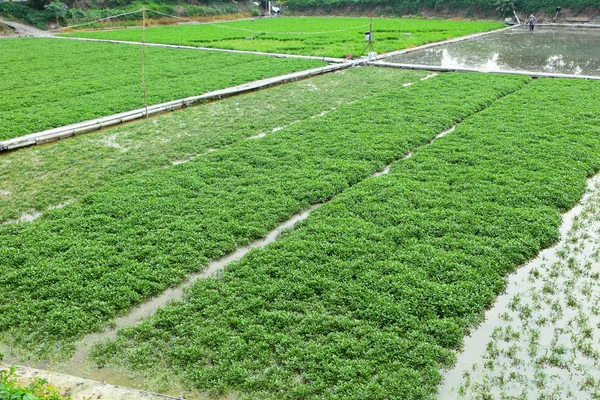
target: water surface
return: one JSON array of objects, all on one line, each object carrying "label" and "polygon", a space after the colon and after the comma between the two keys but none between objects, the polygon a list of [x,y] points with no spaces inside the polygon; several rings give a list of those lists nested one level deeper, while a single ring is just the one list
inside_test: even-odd
[{"label": "water surface", "polygon": [[551,73],[596,76],[600,76],[600,28],[575,28],[552,26],[539,26],[532,32],[523,27],[490,34],[473,39],[396,56],[385,59],[386,62],[415,65],[434,66],[452,69],[457,68],[477,69],[483,71]]}]

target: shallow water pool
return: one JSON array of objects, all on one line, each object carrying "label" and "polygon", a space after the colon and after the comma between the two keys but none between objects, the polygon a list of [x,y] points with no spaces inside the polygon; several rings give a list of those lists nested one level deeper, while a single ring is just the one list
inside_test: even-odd
[{"label": "shallow water pool", "polygon": [[533,33],[524,27],[518,27],[460,42],[422,50],[385,59],[389,63],[439,67],[451,69],[456,68],[474,69],[483,71],[524,72],[579,75],[584,76],[600,76],[600,28],[576,28],[553,26],[537,26]]}]

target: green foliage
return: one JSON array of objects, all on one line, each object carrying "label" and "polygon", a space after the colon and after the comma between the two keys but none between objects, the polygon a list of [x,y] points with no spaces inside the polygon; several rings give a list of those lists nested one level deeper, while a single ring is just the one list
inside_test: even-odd
[{"label": "green foliage", "polygon": [[[176,44],[193,46],[321,56],[342,57],[351,52],[356,57],[361,55],[365,47],[364,31],[368,29],[370,20],[365,18],[283,17],[206,24],[153,27],[146,30],[146,40],[155,43]],[[416,20],[382,18],[373,20],[375,49],[380,53],[387,52],[503,27],[503,25],[495,22],[468,21]],[[70,35],[79,37],[136,41],[141,41],[141,29],[118,30],[74,33]]]},{"label": "green foliage", "polygon": [[[33,381],[26,385],[19,382],[19,376],[17,375],[15,366],[6,368],[0,365],[0,399],[5,400],[69,400],[70,396],[65,397],[61,396],[59,390],[48,383],[45,379],[39,378],[35,378]],[[0,362],[2,359],[2,354],[0,354]]]},{"label": "green foliage", "polygon": [[[98,43],[90,43],[65,40],[28,38],[16,38],[0,40],[0,53],[4,54],[0,62],[0,80],[4,83],[0,88],[0,140],[11,138],[56,127],[142,107],[144,102],[141,87],[141,47]],[[241,54],[232,54],[186,50],[146,48],[146,76],[148,104],[156,104],[241,84],[246,82],[324,65],[321,61],[290,59],[282,59]]]},{"label": "green foliage", "polygon": [[497,0],[496,3],[496,11],[497,11],[505,17],[507,13],[510,13],[516,10],[515,0]]},{"label": "green foliage", "polygon": [[[324,116],[296,124],[257,140],[240,141],[222,150],[205,154],[188,163],[143,173],[122,179],[82,198],[80,202],[46,213],[33,222],[0,226],[0,330],[13,341],[12,347],[33,347],[42,354],[56,351],[58,342],[63,350],[84,333],[100,330],[110,319],[146,298],[180,282],[186,274],[203,269],[209,260],[216,259],[266,234],[281,222],[313,204],[325,202],[433,137],[437,133],[487,106],[499,96],[519,89],[529,78],[477,75],[445,75],[340,107]],[[440,93],[445,93],[444,103],[431,102]]]},{"label": "green foliage", "polygon": [[[539,80],[464,121],[453,133],[417,150],[412,158],[394,163],[389,175],[363,181],[313,212],[300,226],[280,240],[228,267],[221,278],[197,281],[184,300],[161,309],[155,317],[134,328],[122,330],[117,339],[96,347],[94,355],[102,363],[121,364],[133,369],[178,377],[191,386],[214,393],[241,393],[241,398],[306,399],[320,398],[401,399],[423,399],[435,396],[441,368],[450,366],[466,332],[481,319],[482,313],[504,287],[506,275],[558,239],[560,212],[574,205],[585,190],[586,178],[600,167],[600,104],[596,100],[600,92],[599,83],[580,80]],[[431,81],[455,82],[456,93],[450,87],[438,88],[437,96],[421,87],[416,89],[428,100],[444,97],[432,107],[419,106],[420,112],[407,115],[437,118],[435,106],[444,107],[458,95],[469,78],[444,75]],[[471,93],[464,92],[464,101],[470,101]],[[528,121],[526,127],[513,121]]]},{"label": "green foliage", "polygon": [[57,27],[59,23],[59,19],[64,19],[67,15],[68,8],[66,4],[56,0],[44,6],[45,11],[51,16],[56,19]]},{"label": "green foliage", "polygon": [[0,14],[9,20],[13,20],[23,22],[31,25],[40,29],[44,29],[48,20],[48,16],[46,13],[38,11],[21,4],[9,2],[0,2]]},{"label": "green foliage", "polygon": [[75,137],[46,146],[36,146],[0,156],[0,222],[19,218],[21,214],[45,210],[50,207],[76,199],[108,183],[137,172],[168,166],[197,156],[211,149],[221,148],[243,139],[259,134],[267,134],[284,126],[315,117],[334,108],[401,86],[406,82],[413,82],[426,75],[425,71],[408,71],[385,68],[355,68],[320,76],[199,106],[118,128]]},{"label": "green foliage", "polygon": [[[286,3],[290,9],[301,10],[307,10],[319,7],[331,9],[334,8],[341,8],[349,6],[357,6],[367,10],[374,7],[387,7],[387,10],[396,15],[409,14],[419,15],[423,8],[439,10],[446,9],[453,11],[470,12],[495,11],[497,0],[362,0],[358,2],[354,0],[288,0]],[[563,8],[581,9],[587,7],[598,7],[598,0],[563,0],[550,4],[551,8],[560,4]],[[536,11],[548,8],[549,4],[548,0],[519,0],[519,10],[526,11]]]}]

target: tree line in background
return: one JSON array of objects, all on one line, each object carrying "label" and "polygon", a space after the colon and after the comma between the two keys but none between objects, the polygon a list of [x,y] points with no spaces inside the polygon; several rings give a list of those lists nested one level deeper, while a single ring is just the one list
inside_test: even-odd
[{"label": "tree line in background", "polygon": [[488,15],[495,15],[502,14],[505,9],[516,9],[517,11],[532,12],[541,10],[549,13],[553,12],[558,5],[563,8],[580,9],[588,7],[600,7],[599,0],[286,0],[288,8],[301,10],[320,7],[331,8],[338,8],[351,6],[360,8],[387,7],[389,13],[400,14],[420,14],[422,10],[447,11],[465,11]]},{"label": "tree line in background", "polygon": [[[94,20],[125,12],[134,11],[143,7],[154,9],[160,12],[182,16],[206,16],[258,11],[254,8],[247,6],[252,0],[241,1],[233,5],[230,0],[56,0],[30,0],[24,3],[14,3],[0,0],[0,15],[9,19],[18,20],[43,29],[50,23],[60,24],[64,26],[81,19]],[[462,15],[482,17],[500,17],[512,14],[513,10],[523,13],[543,11],[552,14],[558,6],[567,9],[579,10],[587,7],[600,8],[599,0],[283,0],[283,4],[290,10],[320,12],[348,8],[355,12],[370,13],[376,10],[376,15],[418,15],[422,13],[443,15],[458,12]],[[136,21],[140,16],[134,14],[124,18]]]}]

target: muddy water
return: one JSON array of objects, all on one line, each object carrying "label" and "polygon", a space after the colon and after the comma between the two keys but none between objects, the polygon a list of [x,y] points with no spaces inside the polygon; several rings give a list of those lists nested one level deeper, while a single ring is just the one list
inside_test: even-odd
[{"label": "muddy water", "polygon": [[529,72],[571,74],[576,75],[600,76],[600,29],[593,29],[538,26],[533,33],[522,27],[491,34],[460,42],[418,51],[386,59],[386,62],[414,65],[433,66],[447,68],[464,68],[500,72]]},{"label": "muddy water", "polygon": [[1,223],[1,224],[5,224],[25,222],[30,222],[40,217],[42,213],[48,211],[65,207],[73,202],[73,200],[70,200],[63,203],[56,205],[48,207],[45,211],[41,212],[33,211],[29,213],[24,213],[17,219],[13,220],[9,220]]},{"label": "muddy water", "polygon": [[503,395],[526,399],[548,398],[565,399],[586,399],[597,393],[600,376],[600,347],[598,343],[600,336],[600,222],[600,174],[588,180],[588,190],[578,205],[564,215],[560,231],[561,239],[557,245],[541,252],[538,257],[516,271],[509,279],[506,291],[485,315],[485,322],[464,340],[464,350],[458,357],[456,366],[446,374],[439,391],[439,399],[462,399],[499,398]]}]

